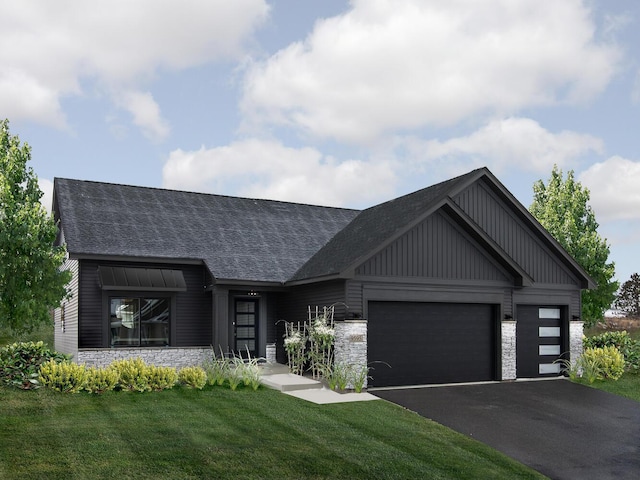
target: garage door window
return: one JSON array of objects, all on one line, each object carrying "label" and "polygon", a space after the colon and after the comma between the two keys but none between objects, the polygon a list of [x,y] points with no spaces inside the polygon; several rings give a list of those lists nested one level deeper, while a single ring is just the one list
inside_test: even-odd
[{"label": "garage door window", "polygon": [[[539,356],[556,356],[560,355],[560,345],[561,330],[559,326],[555,327],[541,326],[539,329],[539,337],[546,339],[556,339],[557,344],[549,345],[539,345]],[[543,320],[544,319],[559,320],[561,317],[561,313],[559,308],[539,308],[539,319]],[[539,365],[539,375],[550,374],[559,374],[561,369],[559,363],[540,362]]]},{"label": "garage door window", "polygon": [[560,313],[560,309],[558,308],[540,308],[539,311],[539,318],[542,319],[559,319],[561,318]]}]

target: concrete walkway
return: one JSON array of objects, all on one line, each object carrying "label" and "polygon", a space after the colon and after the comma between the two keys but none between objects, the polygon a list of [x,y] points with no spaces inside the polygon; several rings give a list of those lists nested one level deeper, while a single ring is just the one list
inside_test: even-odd
[{"label": "concrete walkway", "polygon": [[266,386],[280,391],[285,394],[299,398],[317,404],[327,404],[352,402],[378,400],[379,398],[368,393],[339,393],[325,387],[321,382],[302,376],[289,373],[288,366],[277,364],[267,364],[262,367],[261,382]]}]

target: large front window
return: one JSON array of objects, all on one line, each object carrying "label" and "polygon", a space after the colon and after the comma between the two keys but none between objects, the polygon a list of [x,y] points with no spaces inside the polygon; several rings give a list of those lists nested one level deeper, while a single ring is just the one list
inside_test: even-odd
[{"label": "large front window", "polygon": [[170,307],[170,298],[124,297],[111,297],[110,302],[110,346],[169,346]]}]

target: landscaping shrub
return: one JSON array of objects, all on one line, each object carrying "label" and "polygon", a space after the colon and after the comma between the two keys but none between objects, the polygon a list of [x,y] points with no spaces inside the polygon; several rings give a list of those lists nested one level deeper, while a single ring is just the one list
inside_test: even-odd
[{"label": "landscaping shrub", "polygon": [[77,393],[82,389],[85,383],[86,375],[86,370],[84,365],[80,365],[67,361],[57,362],[54,358],[40,365],[39,382],[44,386],[63,393]]},{"label": "landscaping shrub", "polygon": [[185,367],[181,369],[178,373],[178,382],[181,384],[191,388],[201,389],[205,386],[207,382],[207,378],[205,370],[203,368],[196,366],[191,367]]},{"label": "landscaping shrub", "polygon": [[214,358],[211,359],[204,362],[202,366],[205,371],[207,379],[207,383],[210,385],[217,385],[222,386],[225,382],[229,374],[230,366],[229,360],[223,357],[219,358]]},{"label": "landscaping shrub", "polygon": [[86,376],[84,390],[88,391],[89,393],[98,394],[113,390],[117,386],[119,379],[119,375],[117,369],[110,367],[102,368],[91,367],[86,369]]},{"label": "landscaping shrub", "polygon": [[640,372],[640,342],[631,338],[627,331],[608,331],[601,334],[590,337],[583,338],[583,344],[585,348],[605,347],[614,346],[621,352],[625,359],[625,367],[628,372],[635,373]]},{"label": "landscaping shrub", "polygon": [[59,362],[69,360],[69,356],[53,351],[43,341],[37,342],[19,342],[0,348],[0,384],[17,387],[23,389],[32,389],[39,387],[38,378],[40,366],[47,361],[52,360]]},{"label": "landscaping shrub", "polygon": [[607,379],[618,380],[624,372],[625,366],[625,362],[623,354],[614,346],[606,346],[604,347],[596,347],[586,348],[583,353],[582,360],[586,365],[595,364],[598,368],[597,379]]},{"label": "landscaping shrub", "polygon": [[238,358],[237,367],[241,369],[242,381],[246,387],[250,387],[254,390],[258,389],[261,383],[260,378],[260,373],[259,360],[255,358],[250,358],[250,356],[248,360],[243,360],[242,358]]},{"label": "landscaping shrub", "polygon": [[327,382],[330,389],[333,390],[345,390],[349,381],[351,373],[351,369],[349,365],[341,363],[336,363],[324,369],[323,375]]},{"label": "landscaping shrub", "polygon": [[123,390],[142,392],[151,390],[148,373],[148,367],[141,358],[135,358],[133,359],[123,359],[112,362],[111,367],[115,369],[119,376],[118,387]]},{"label": "landscaping shrub", "polygon": [[239,385],[243,383],[243,368],[241,359],[235,358],[229,361],[229,367],[227,375],[227,381],[231,390],[236,390]]},{"label": "landscaping shrub", "polygon": [[176,369],[172,367],[154,366],[147,366],[147,375],[150,388],[154,391],[159,391],[173,388],[177,380],[177,373]]}]

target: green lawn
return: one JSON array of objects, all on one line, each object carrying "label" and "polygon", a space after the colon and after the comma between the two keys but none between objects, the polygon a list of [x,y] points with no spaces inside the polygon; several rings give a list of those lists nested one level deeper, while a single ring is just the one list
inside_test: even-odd
[{"label": "green lawn", "polygon": [[609,380],[603,381],[597,380],[592,384],[582,380],[579,380],[580,383],[618,395],[626,397],[636,401],[640,402],[640,374],[633,374],[625,373],[618,381]]},{"label": "green lawn", "polygon": [[267,479],[340,478],[355,479],[412,478],[491,479],[542,478],[537,473],[482,444],[385,401],[324,405],[315,405],[269,389],[232,391],[222,387],[213,387],[200,391],[177,388],[169,391],[142,394],[113,392],[101,396],[60,394],[47,390],[28,391],[0,388],[0,479],[45,478],[49,479],[122,478],[254,478]]}]

